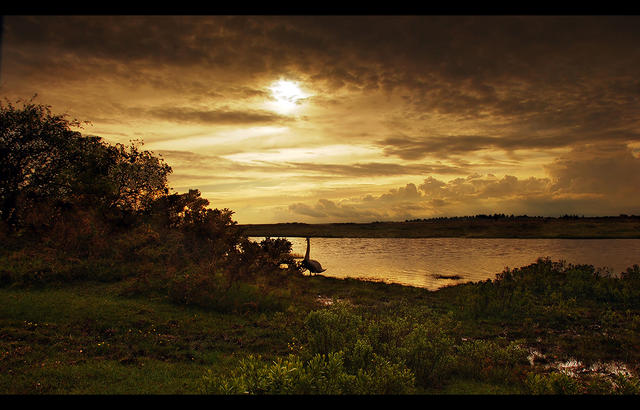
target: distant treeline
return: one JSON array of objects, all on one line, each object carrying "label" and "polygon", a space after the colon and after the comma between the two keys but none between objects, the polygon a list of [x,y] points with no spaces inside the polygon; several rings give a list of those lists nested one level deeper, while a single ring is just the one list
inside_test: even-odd
[{"label": "distant treeline", "polygon": [[[499,214],[482,214],[463,216],[437,217],[427,218],[405,219],[404,223],[423,222],[450,221],[479,220],[498,220],[502,219],[511,220],[534,220],[538,221],[543,220],[615,220],[623,219],[627,220],[631,219],[640,220],[640,215],[619,214],[618,216],[588,216],[573,214],[566,214],[558,217],[546,216],[537,216],[506,214]],[[374,221],[365,223],[347,222],[329,223],[332,225],[353,225],[376,224],[403,223],[401,221]],[[271,225],[317,225],[301,222],[284,222]],[[248,226],[259,225],[257,224],[246,224]],[[268,224],[258,224],[261,225],[270,225]],[[327,225],[323,223],[318,225]]]},{"label": "distant treeline", "polygon": [[[508,215],[502,213],[500,214],[494,213],[496,214],[479,214],[471,216],[464,216],[442,217],[407,219],[403,222],[420,222],[439,221],[458,220],[481,219],[521,219],[519,220],[526,219],[548,220],[559,219],[618,219],[622,218],[627,219],[640,219],[640,215],[633,215],[621,214],[617,216],[600,216],[592,217],[574,214],[566,214],[559,217],[541,216],[515,215],[514,214]],[[381,223],[377,221],[373,223]]]},{"label": "distant treeline", "polygon": [[241,226],[249,236],[262,237],[396,237],[412,238],[441,237],[524,238],[640,238],[640,216],[628,215],[593,217],[569,215],[558,217],[496,214],[492,215],[479,214],[474,216],[442,217],[426,219],[416,219],[393,222],[384,222],[378,221],[367,223],[325,223],[313,224],[301,223],[253,224]]}]

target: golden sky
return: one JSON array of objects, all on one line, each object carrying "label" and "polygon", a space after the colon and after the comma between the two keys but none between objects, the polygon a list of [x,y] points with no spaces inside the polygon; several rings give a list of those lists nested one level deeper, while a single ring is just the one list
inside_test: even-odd
[{"label": "golden sky", "polygon": [[596,215],[640,214],[640,17],[636,16],[466,16],[5,16],[0,74],[0,95],[12,101],[37,95],[36,102],[51,105],[53,112],[92,122],[81,132],[100,136],[112,143],[143,139],[145,148],[160,155],[174,168],[169,183],[176,193],[198,188],[213,207],[233,209],[238,223],[309,222],[364,222],[492,213],[560,216],[565,214]]}]

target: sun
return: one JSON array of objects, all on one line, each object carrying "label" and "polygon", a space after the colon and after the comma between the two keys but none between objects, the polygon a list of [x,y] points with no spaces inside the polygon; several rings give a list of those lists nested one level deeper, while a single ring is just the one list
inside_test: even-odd
[{"label": "sun", "polygon": [[296,82],[285,80],[279,80],[271,85],[269,89],[274,100],[270,104],[273,108],[275,110],[281,113],[289,113],[295,110],[300,105],[299,101],[309,97],[310,95],[302,91]]}]

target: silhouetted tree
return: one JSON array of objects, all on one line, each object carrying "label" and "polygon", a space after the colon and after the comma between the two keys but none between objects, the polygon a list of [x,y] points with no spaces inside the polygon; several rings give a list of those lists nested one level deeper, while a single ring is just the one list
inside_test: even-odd
[{"label": "silhouetted tree", "polygon": [[33,99],[17,107],[9,102],[5,105],[0,103],[0,211],[0,219],[15,229],[20,223],[21,215],[27,214],[36,208],[49,210],[49,215],[54,216],[57,210],[74,205],[96,208],[118,218],[147,211],[154,200],[168,193],[167,180],[171,167],[148,151],[140,151],[141,142],[126,146],[121,144],[109,145],[99,137],[82,135],[70,127],[82,127],[78,120],[68,120],[62,115],[53,115],[48,106],[33,103]]},{"label": "silhouetted tree", "polygon": [[106,177],[112,188],[109,197],[109,207],[131,212],[136,212],[148,209],[152,201],[168,193],[167,180],[168,174],[172,171],[170,166],[148,151],[141,151],[142,142],[135,142],[128,146],[117,144],[109,150],[113,156],[113,164],[109,169]]},{"label": "silhouetted tree", "polygon": [[18,225],[18,205],[20,201],[26,209],[34,202],[42,198],[57,198],[68,194],[68,187],[64,182],[64,171],[72,161],[69,154],[74,143],[81,137],[79,132],[73,131],[69,127],[81,125],[76,121],[68,121],[63,116],[51,114],[49,107],[29,102],[23,104],[22,108],[17,108],[8,102],[6,106],[0,103],[0,172],[0,218],[11,226]]}]

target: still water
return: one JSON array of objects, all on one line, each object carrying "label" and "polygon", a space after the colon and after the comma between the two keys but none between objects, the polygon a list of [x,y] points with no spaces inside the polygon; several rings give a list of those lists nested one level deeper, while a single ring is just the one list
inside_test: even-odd
[{"label": "still water", "polygon": [[[456,283],[492,279],[506,267],[515,268],[534,263],[538,257],[548,257],[555,261],[563,260],[569,263],[594,265],[595,267],[608,268],[616,274],[635,264],[640,264],[640,239],[529,239],[429,238],[311,238],[310,258],[318,261],[326,270],[323,275],[341,278],[352,277],[422,287],[433,290]],[[294,253],[303,256],[306,250],[306,238],[290,237]],[[462,279],[441,279],[437,275],[458,275]],[[265,238],[250,238],[259,241]]]}]

